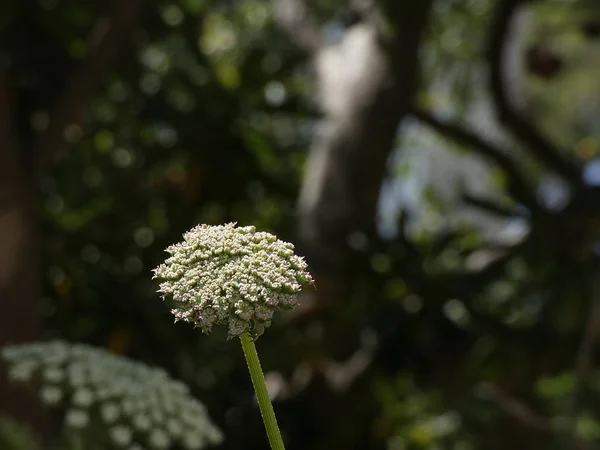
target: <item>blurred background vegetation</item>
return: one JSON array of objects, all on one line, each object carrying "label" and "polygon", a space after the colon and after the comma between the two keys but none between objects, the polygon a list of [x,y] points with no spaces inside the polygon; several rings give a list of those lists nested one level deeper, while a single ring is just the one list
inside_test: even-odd
[{"label": "blurred background vegetation", "polygon": [[[0,344],[56,338],[89,343],[163,368],[189,385],[227,436],[222,449],[265,449],[267,443],[239,345],[218,332],[207,337],[174,320],[158,297],[151,271],[165,256],[163,250],[196,223],[254,225],[295,243],[314,271],[317,290],[304,293],[298,311],[280,316],[257,343],[288,449],[600,449],[600,371],[595,366],[600,324],[600,7],[595,0],[356,0],[131,0],[125,1],[3,0],[0,7]],[[52,433],[51,421],[38,405],[0,376],[0,410],[46,435]]]}]

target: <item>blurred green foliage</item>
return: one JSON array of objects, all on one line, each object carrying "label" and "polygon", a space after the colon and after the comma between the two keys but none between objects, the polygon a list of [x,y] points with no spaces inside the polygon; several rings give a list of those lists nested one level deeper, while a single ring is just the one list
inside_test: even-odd
[{"label": "blurred green foliage", "polygon": [[[228,438],[221,448],[265,449],[266,442],[239,346],[218,333],[204,337],[181,322],[174,325],[169,312],[159,299],[150,272],[164,257],[164,249],[197,223],[217,224],[232,221],[266,230],[293,242],[295,204],[306,154],[316,129],[315,87],[304,60],[276,28],[270,1],[151,0],[144,3],[138,24],[86,112],[84,124],[67,129],[70,146],[39,184],[39,209],[43,238],[45,336],[89,343],[163,367],[186,383],[205,404]],[[573,437],[597,446],[600,441],[600,378],[596,372],[581,376],[574,368],[588,317],[597,264],[593,249],[598,230],[598,205],[586,201],[586,214],[576,207],[539,218],[516,213],[502,219],[505,227],[525,222],[525,236],[512,246],[491,242],[478,225],[453,218],[457,205],[447,202],[433,180],[425,180],[417,211],[425,219],[409,228],[407,212],[394,217],[398,232],[386,238],[375,230],[358,230],[348,254],[346,274],[349,295],[342,304],[325,304],[280,317],[258,343],[265,371],[287,380],[274,402],[289,449],[443,449],[570,448]],[[594,160],[600,148],[598,42],[582,32],[582,23],[598,17],[597,6],[581,10],[558,1],[536,2],[523,50],[542,49],[560,60],[561,69],[551,76],[526,73],[527,111],[541,128],[583,163]],[[11,53],[10,73],[26,103],[18,118],[22,141],[31,142],[48,126],[49,106],[88,52],[87,33],[106,9],[105,3],[41,0],[26,7],[16,0],[1,2],[2,51]],[[427,105],[468,122],[473,106],[490,101],[481,75],[485,70],[485,41],[495,1],[438,1],[432,13],[431,25],[422,49],[423,80],[419,98]],[[346,362],[374,335],[368,364],[347,389],[337,390],[322,368]],[[469,151],[421,128],[399,138],[402,153],[425,147],[457,156]],[[506,193],[506,174],[493,167],[481,176],[489,177],[493,195],[510,210],[517,203]],[[309,2],[325,25],[340,20],[341,2]],[[541,182],[549,173],[509,139],[532,181]],[[535,427],[505,409],[507,399],[532,411],[548,427]],[[422,176],[403,160],[393,172],[395,180]],[[478,394],[482,381],[495,384],[504,397],[488,397]]]},{"label": "blurred green foliage", "polygon": [[9,417],[2,415],[0,418],[0,444],[3,449],[10,450],[36,450],[40,448],[40,444],[37,441],[31,429],[26,426],[21,424]]}]

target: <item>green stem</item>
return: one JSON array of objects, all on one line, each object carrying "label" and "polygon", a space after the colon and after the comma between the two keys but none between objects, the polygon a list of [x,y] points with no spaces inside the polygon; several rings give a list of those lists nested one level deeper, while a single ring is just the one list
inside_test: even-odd
[{"label": "green stem", "polygon": [[251,336],[246,332],[240,336],[242,346],[258,401],[259,407],[265,426],[269,442],[272,450],[285,450],[283,442],[272,405],[268,393],[264,377],[254,342]]}]

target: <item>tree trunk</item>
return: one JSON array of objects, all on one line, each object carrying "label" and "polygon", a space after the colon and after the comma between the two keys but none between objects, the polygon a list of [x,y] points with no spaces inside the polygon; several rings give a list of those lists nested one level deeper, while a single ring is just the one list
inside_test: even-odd
[{"label": "tree trunk", "polygon": [[[0,347],[8,344],[26,342],[41,339],[42,323],[40,311],[39,240],[36,217],[35,183],[32,176],[28,174],[20,160],[17,144],[10,121],[10,90],[4,79],[0,75],[0,309]],[[28,392],[11,384],[7,379],[6,369],[0,366],[0,413],[8,415],[15,419],[31,425],[41,435],[45,434],[46,422],[41,404]]]},{"label": "tree trunk", "polygon": [[419,69],[418,53],[432,3],[430,0],[399,2],[387,12],[396,29],[394,36],[382,31],[375,11],[366,11],[362,20],[350,27],[339,43],[322,45],[312,54],[320,90],[320,99],[324,113],[321,130],[310,151],[299,201],[299,235],[312,269],[328,271],[343,264],[349,239],[355,230],[370,230],[374,227],[381,185],[386,174],[388,158],[395,146],[399,124],[410,108],[418,87]]},{"label": "tree trunk", "polygon": [[[333,43],[323,37],[319,23],[303,0],[276,0],[277,21],[297,46],[309,56],[315,71],[323,117],[308,157],[298,204],[298,242],[300,252],[306,256],[316,283],[318,300],[302,313],[317,314],[327,325],[321,338],[331,357],[339,361],[350,359],[360,345],[360,329],[343,314],[339,314],[339,307],[350,297],[355,286],[347,269],[349,243],[355,232],[370,232],[374,229],[381,186],[386,175],[389,156],[396,146],[400,122],[410,110],[419,85],[419,50],[432,6],[432,0],[394,0],[374,2],[347,2],[356,6],[357,19],[345,30],[341,39]],[[364,405],[375,410],[377,405]],[[364,424],[369,431],[372,424]]]},{"label": "tree trunk", "polygon": [[[0,346],[42,339],[42,323],[40,298],[40,239],[37,228],[36,205],[36,186],[38,178],[51,164],[56,154],[66,146],[65,130],[68,126],[80,123],[87,106],[100,83],[133,29],[138,16],[140,1],[134,0],[125,2],[114,0],[112,21],[101,16],[90,35],[90,47],[88,57],[70,77],[56,105],[52,105],[50,125],[45,133],[41,135],[30,154],[32,159],[26,163],[20,150],[14,120],[18,99],[7,73],[0,72],[0,307]],[[0,412],[31,425],[40,436],[47,436],[47,429],[42,406],[29,394],[9,384],[5,371],[0,365]]]},{"label": "tree trunk", "polygon": [[[25,178],[8,187],[4,179],[0,188],[0,305],[2,313],[0,315],[0,346],[17,343],[40,340],[42,331],[39,295],[39,242],[34,209],[33,187],[25,184],[34,184]],[[0,367],[0,412],[8,415],[21,422],[28,423],[43,434],[44,414],[38,401],[30,394],[12,384],[7,380],[5,371]]]}]

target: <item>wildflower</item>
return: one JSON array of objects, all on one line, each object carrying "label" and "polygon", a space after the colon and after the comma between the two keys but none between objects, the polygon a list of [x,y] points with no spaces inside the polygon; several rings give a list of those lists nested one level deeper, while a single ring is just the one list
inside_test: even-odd
[{"label": "wildflower", "polygon": [[238,336],[250,331],[257,337],[269,326],[275,311],[293,308],[297,303],[297,296],[303,285],[312,282],[305,260],[294,254],[294,245],[277,239],[274,235],[264,232],[257,232],[253,226],[236,227],[234,223],[218,226],[200,225],[185,233],[183,242],[170,246],[166,250],[171,256],[155,270],[155,278],[160,280],[160,292],[163,297],[174,300],[173,312],[176,321],[180,320],[192,323],[204,332],[209,333],[214,325],[228,325],[229,337]]},{"label": "wildflower", "polygon": [[[255,227],[236,227],[234,223],[219,226],[199,225],[183,235],[184,241],[166,248],[171,256],[155,270],[155,278],[160,280],[160,292],[164,299],[174,300],[173,312],[176,321],[182,320],[193,324],[205,333],[209,333],[215,325],[227,325],[229,337],[239,336],[247,362],[270,445],[273,450],[285,448],[269,397],[254,342],[270,324],[275,311],[293,308],[297,302],[297,295],[304,285],[312,282],[305,260],[294,254],[294,246],[266,232],[256,232]],[[184,448],[191,450],[203,448],[206,442],[217,443],[222,439],[219,431],[215,428],[205,430],[205,434],[189,433],[167,425],[173,436],[182,434]],[[202,409],[181,407],[183,422],[187,424],[195,422],[194,416],[205,414]],[[152,416],[153,421],[160,423],[164,421]]]},{"label": "wildflower", "polygon": [[[192,435],[199,436],[201,445],[195,448],[202,449],[209,444],[218,444],[222,439],[221,433],[212,423],[203,405],[193,398],[184,384],[170,378],[164,370],[150,367],[93,347],[56,341],[52,342],[12,346],[2,349],[2,358],[6,361],[14,380],[37,387],[41,399],[50,406],[66,408],[65,426],[76,431],[93,425],[96,429],[105,428],[107,438],[119,448],[167,448],[172,444],[177,447],[190,448],[185,436]],[[186,411],[195,411],[194,422],[189,421]],[[158,430],[156,425],[168,424],[165,430]]]}]

